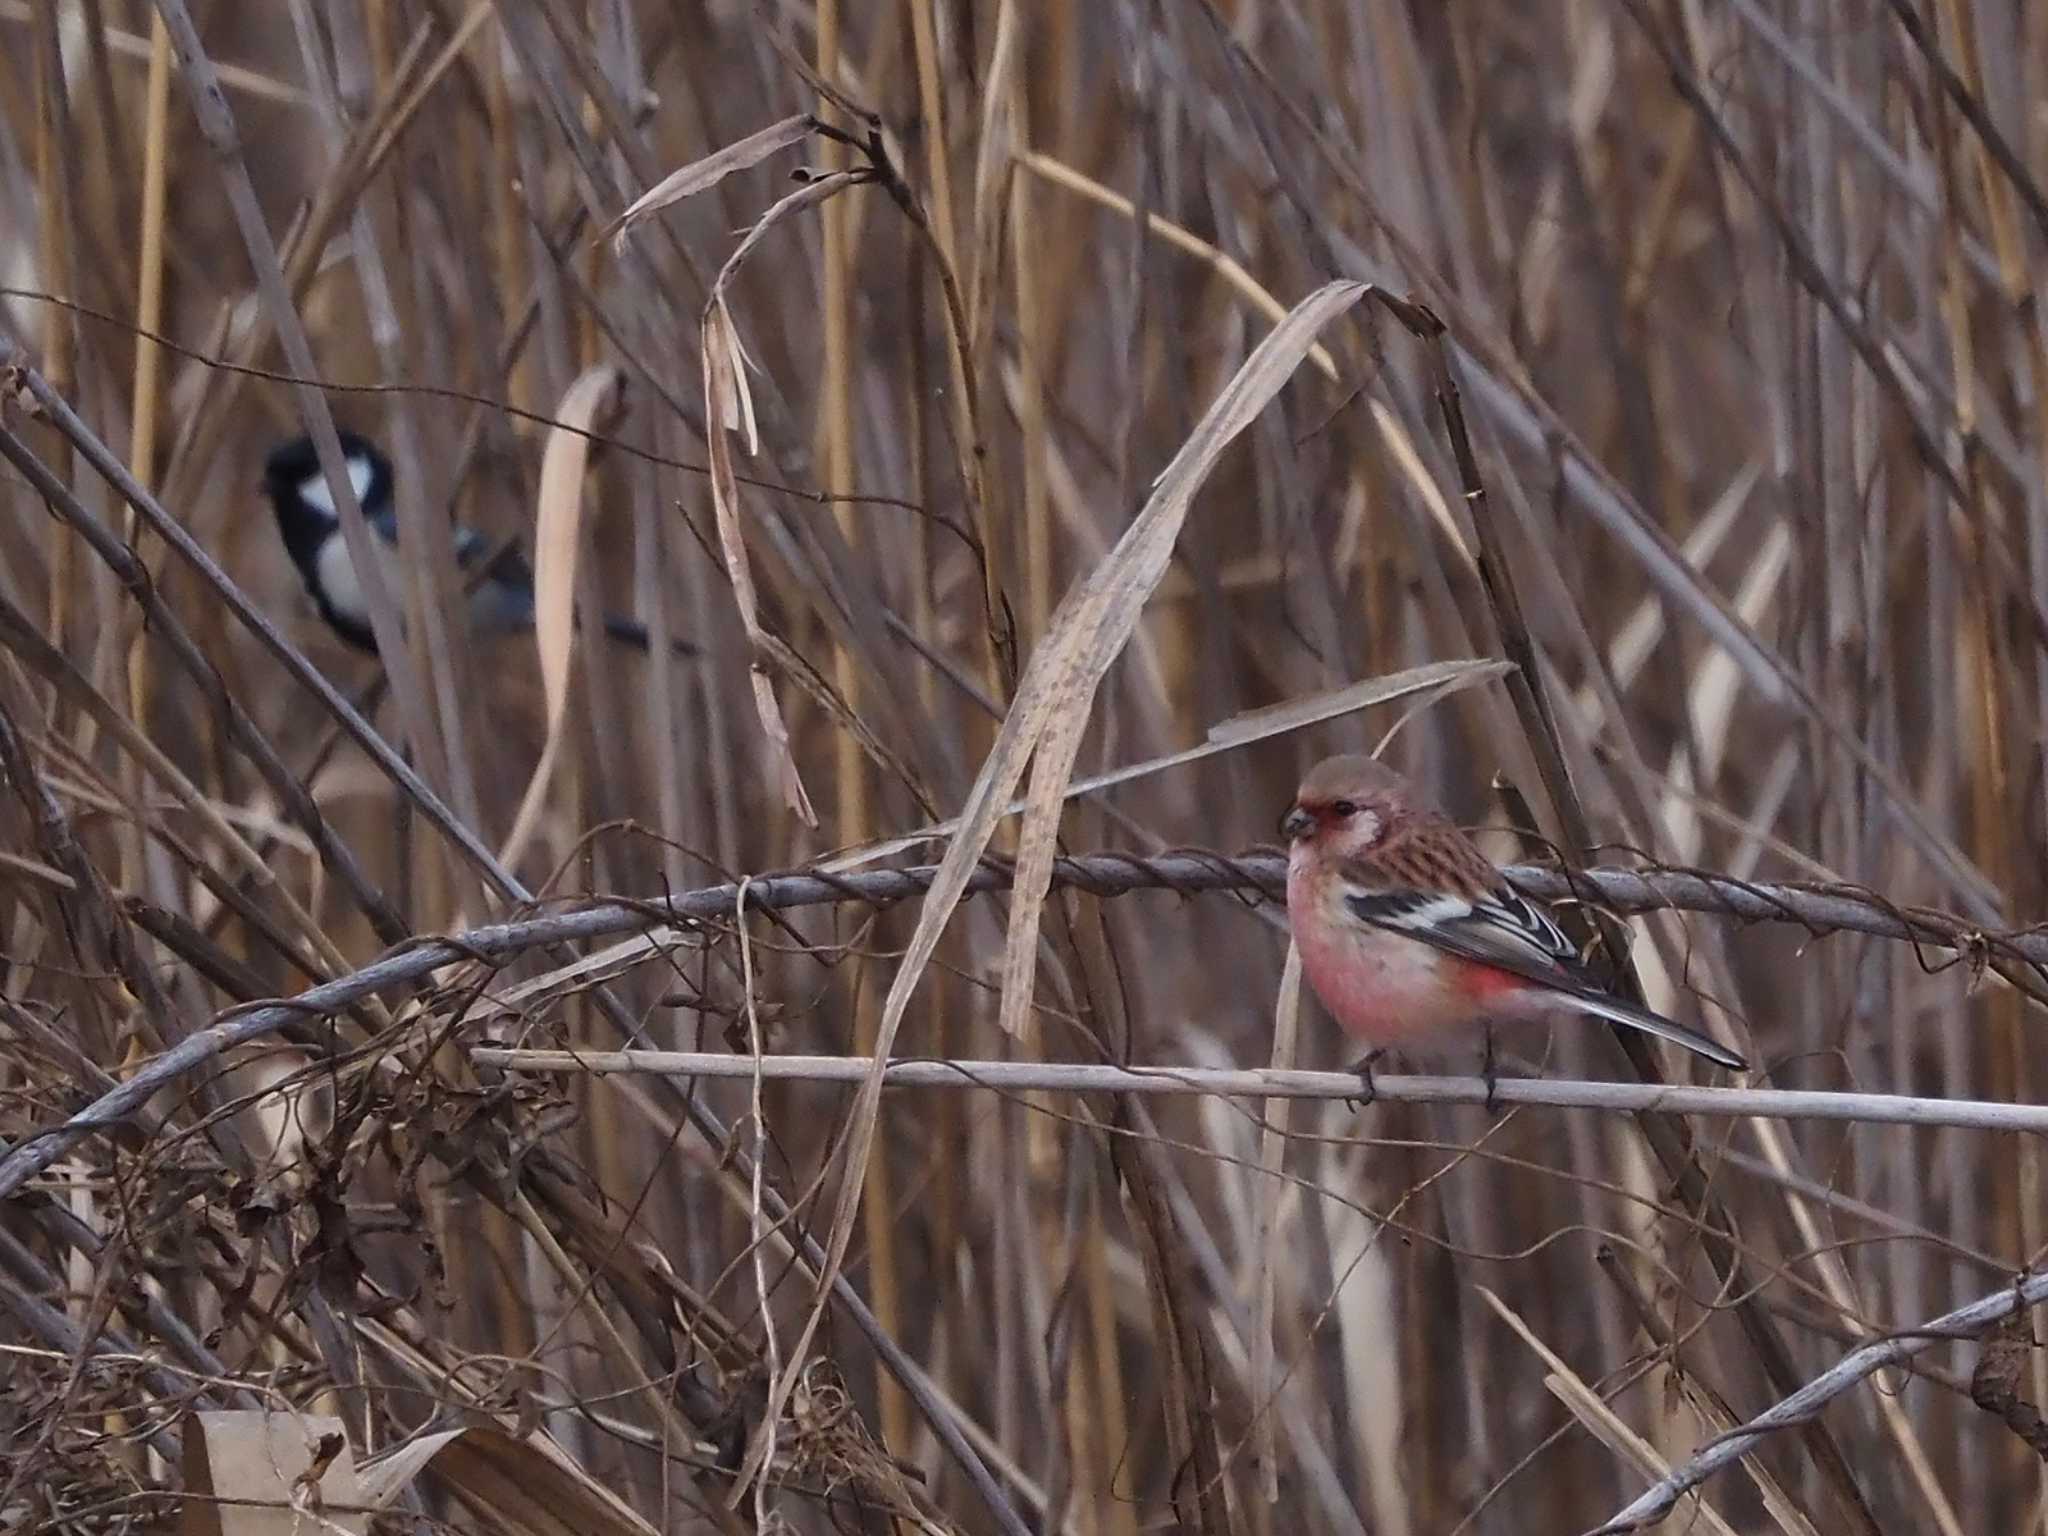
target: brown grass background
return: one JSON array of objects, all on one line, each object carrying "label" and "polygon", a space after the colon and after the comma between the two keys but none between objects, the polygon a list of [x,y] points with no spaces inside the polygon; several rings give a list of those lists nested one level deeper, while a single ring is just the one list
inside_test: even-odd
[{"label": "brown grass background", "polygon": [[[513,873],[548,899],[681,892],[814,859],[957,811],[1060,596],[1100,561],[1276,312],[1339,276],[1426,304],[1448,328],[1441,350],[1365,303],[1221,461],[1087,723],[1082,774],[1190,747],[1228,717],[1436,659],[1513,655],[1549,706],[1496,681],[1415,710],[1386,749],[1505,857],[1578,842],[1565,767],[1595,856],[1854,887],[1999,932],[2042,913],[2048,544],[2039,265],[2048,251],[2043,12],[1994,0],[1539,0],[1539,4],[1009,0],[751,6],[726,0],[223,0],[152,8],[129,0],[0,0],[0,596],[17,619],[0,628],[0,1142],[16,1147],[223,1013],[517,908],[90,460],[80,430],[107,447],[488,847],[504,841],[547,729],[534,640],[466,636],[437,520],[450,513],[531,547],[547,423],[584,368],[620,370],[575,513],[584,597],[695,643],[694,659],[579,641],[546,810]],[[886,1095],[845,1273],[978,1447],[1022,1529],[1425,1533],[1587,1530],[1636,1494],[1647,1473],[1564,1401],[1570,1372],[1667,1460],[1765,1407],[1855,1345],[2009,1284],[2044,1240],[2038,1147],[1985,1132],[1700,1121],[1698,1185],[1624,1116],[1297,1104],[1269,1240],[1255,1104],[908,1091]],[[828,1308],[763,1487],[727,1510],[735,1452],[759,1429],[768,1348],[787,1350],[815,1293],[811,1269],[754,1240],[750,1158],[822,1239],[836,1190],[845,1090],[735,1085],[479,1073],[459,1049],[476,1036],[612,1048],[625,1018],[654,1046],[860,1052],[914,917],[849,905],[703,928],[617,975],[501,1001],[569,952],[471,964],[209,1061],[0,1204],[0,1511],[10,1529],[103,1530],[175,1519],[192,1409],[261,1406],[340,1415],[356,1462],[462,1424],[540,1438],[653,1527],[996,1530],[1000,1524],[841,1307]],[[1771,1085],[2027,1100],[2041,984],[1882,938],[1664,914],[1632,925],[1649,1000],[1741,1043]],[[1273,910],[1219,895],[1054,893],[1040,942],[1035,1032],[1013,1043],[994,1028],[1005,905],[963,906],[905,1018],[899,1054],[1263,1065],[1286,942]],[[1978,1341],[1870,1381],[1706,1490],[1733,1531],[2004,1532],[2044,1527],[2041,1457],[1969,1395]],[[383,669],[324,634],[283,555],[255,482],[314,394],[398,460],[410,644]],[[1318,724],[1075,802],[1062,846],[1241,851],[1265,840],[1309,761],[1380,742],[1401,704]],[[795,180],[853,165],[871,179],[775,219],[727,287],[760,439],[729,438],[764,643],[742,627],[709,492],[699,325],[713,277]],[[813,134],[606,241],[605,226],[658,179],[789,115],[817,112],[854,142]],[[454,1465],[411,1481],[378,1522],[540,1527],[549,1495],[493,1513]],[[1590,1029],[1508,1047],[1556,1077],[1640,1072]],[[786,808],[748,669],[770,679],[819,825]],[[1487,496],[1469,501],[1437,394],[1448,358]],[[1255,1361],[1257,1293],[1271,1269],[1277,1378]],[[1340,1066],[1344,1043],[1310,1010],[1302,1063]],[[88,519],[140,561],[126,578],[76,531]],[[73,405],[79,430],[34,406],[21,366]],[[75,498],[60,517],[23,470],[29,455]],[[211,69],[226,107],[206,132],[193,87]],[[685,1094],[734,1131],[723,1144],[685,1123]],[[2036,1351],[2013,1391],[2043,1400]]]}]

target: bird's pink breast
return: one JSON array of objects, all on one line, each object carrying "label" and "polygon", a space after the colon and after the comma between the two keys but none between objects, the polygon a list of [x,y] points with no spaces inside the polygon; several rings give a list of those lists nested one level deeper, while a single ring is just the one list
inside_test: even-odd
[{"label": "bird's pink breast", "polygon": [[1486,1012],[1494,978],[1512,986],[1512,979],[1487,967],[1468,964],[1424,943],[1362,923],[1344,907],[1340,883],[1313,867],[1298,848],[1290,863],[1288,896],[1291,923],[1306,979],[1337,1022],[1352,1038],[1373,1049],[1457,1042]]}]

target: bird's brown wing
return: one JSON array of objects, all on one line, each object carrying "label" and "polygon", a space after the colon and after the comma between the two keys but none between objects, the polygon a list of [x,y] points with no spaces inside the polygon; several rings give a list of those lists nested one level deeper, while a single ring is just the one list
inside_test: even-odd
[{"label": "bird's brown wing", "polygon": [[1417,881],[1381,860],[1351,859],[1340,866],[1345,906],[1359,920],[1403,935],[1472,962],[1492,966],[1544,986],[1570,992],[1599,992],[1568,939],[1542,910],[1501,883],[1472,890],[1472,882]]},{"label": "bird's brown wing", "polygon": [[1542,909],[1508,888],[1493,865],[1459,832],[1456,845],[1432,835],[1419,850],[1394,843],[1370,858],[1347,859],[1338,867],[1347,909],[1361,921],[1421,942],[1453,956],[1501,970],[1554,991],[1586,1012],[1664,1038],[1733,1070],[1746,1069],[1746,1059],[1715,1040],[1611,994],[1591,977],[1568,939]]},{"label": "bird's brown wing", "polygon": [[1494,865],[1456,825],[1439,813],[1429,812],[1398,823],[1370,853],[1347,860],[1340,866],[1348,906],[1362,921],[1405,934],[1456,955],[1556,988],[1598,990],[1580,962],[1576,948],[1544,911],[1509,888]]}]

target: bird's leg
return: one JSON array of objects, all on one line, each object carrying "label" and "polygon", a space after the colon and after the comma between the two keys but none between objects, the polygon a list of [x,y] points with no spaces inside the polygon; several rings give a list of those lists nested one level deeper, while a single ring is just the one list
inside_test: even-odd
[{"label": "bird's leg", "polygon": [[1359,1078],[1363,1097],[1346,1100],[1355,1110],[1361,1110],[1376,1101],[1377,1093],[1373,1075],[1373,1067],[1383,1052],[1377,1049],[1368,1052],[1351,1065],[1349,1070]]},{"label": "bird's leg", "polygon": [[1498,1078],[1495,1033],[1492,1025],[1489,1021],[1484,1028],[1481,1074],[1486,1090],[1484,1105],[1490,1116],[1499,1113],[1498,1092]]}]

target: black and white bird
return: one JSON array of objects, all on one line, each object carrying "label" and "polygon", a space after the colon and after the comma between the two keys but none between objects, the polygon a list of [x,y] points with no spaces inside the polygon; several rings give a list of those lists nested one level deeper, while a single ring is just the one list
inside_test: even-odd
[{"label": "black and white bird", "polygon": [[[337,506],[310,437],[302,436],[276,446],[265,460],[264,491],[272,504],[285,548],[324,620],[347,644],[374,654],[377,649],[367,599],[341,528]],[[395,594],[403,588],[398,562],[398,525],[391,463],[373,443],[357,434],[344,431],[338,435],[351,484],[384,561],[387,587]],[[467,605],[471,630],[484,635],[532,628],[536,616],[532,569],[516,549],[504,548],[472,584]],[[490,540],[477,530],[459,525],[452,530],[457,565],[468,577],[490,551]],[[645,650],[650,642],[647,627],[629,618],[607,614],[602,627],[612,638]],[[694,655],[694,647],[677,640],[675,650]]]}]

